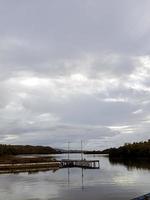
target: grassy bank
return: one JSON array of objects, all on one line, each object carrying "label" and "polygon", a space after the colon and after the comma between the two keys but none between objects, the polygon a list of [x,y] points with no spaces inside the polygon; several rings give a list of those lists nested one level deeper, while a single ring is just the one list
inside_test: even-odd
[{"label": "grassy bank", "polygon": [[57,169],[60,167],[60,162],[59,162],[54,159],[50,157],[27,157],[9,156],[2,156],[4,157],[0,157],[0,173],[7,172],[14,172],[12,173],[19,172],[25,172],[46,170]]},{"label": "grassy bank", "polygon": [[49,156],[42,156],[44,157],[39,156],[29,157],[13,156],[1,156],[0,159],[0,164],[12,164],[27,163],[35,163],[50,162],[54,162],[57,161],[53,158]]}]

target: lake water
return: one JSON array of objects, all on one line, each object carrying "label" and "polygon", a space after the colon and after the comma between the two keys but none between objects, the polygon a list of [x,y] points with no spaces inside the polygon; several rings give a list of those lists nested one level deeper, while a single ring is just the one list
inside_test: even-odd
[{"label": "lake water", "polygon": [[[111,163],[108,158],[103,156],[97,155],[87,155],[86,158],[91,159],[99,159],[100,161],[101,168],[92,170],[90,169],[83,170],[79,168],[64,169],[60,169],[56,171],[39,172],[34,174],[23,173],[17,174],[0,174],[0,200],[82,200],[129,200],[137,196],[148,193],[150,192],[150,170],[146,167],[131,167],[116,163]],[[68,156],[63,154],[64,155],[56,155],[55,157],[60,159]],[[73,155],[72,153],[71,158],[79,157],[79,155]]]}]

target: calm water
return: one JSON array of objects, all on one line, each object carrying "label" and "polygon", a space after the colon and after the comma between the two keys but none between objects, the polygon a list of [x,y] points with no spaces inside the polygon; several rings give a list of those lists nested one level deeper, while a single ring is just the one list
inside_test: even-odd
[{"label": "calm water", "polygon": [[[91,156],[85,156],[91,159],[100,159],[101,169],[91,170],[84,170],[76,168],[68,169],[60,169],[55,172],[49,171],[45,172],[41,172],[34,174],[23,173],[17,174],[8,174],[0,175],[0,200],[81,200],[128,200],[134,197],[150,192],[150,170],[147,168],[128,167],[122,164],[110,163],[108,157],[96,156],[95,157],[90,155]],[[65,155],[56,155],[57,158],[65,157]],[[80,155],[72,155],[72,157],[77,157]]]}]

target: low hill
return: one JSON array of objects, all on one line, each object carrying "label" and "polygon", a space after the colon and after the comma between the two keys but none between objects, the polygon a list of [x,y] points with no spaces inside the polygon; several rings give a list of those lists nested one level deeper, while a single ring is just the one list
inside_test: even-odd
[{"label": "low hill", "polygon": [[136,143],[130,144],[125,144],[125,145],[118,148],[112,148],[108,150],[110,158],[111,157],[128,158],[146,158],[150,159],[150,140],[148,140],[148,141]]},{"label": "low hill", "polygon": [[58,151],[48,146],[39,146],[23,145],[12,145],[0,144],[0,156],[5,155],[13,155],[28,154],[52,154],[59,153]]}]

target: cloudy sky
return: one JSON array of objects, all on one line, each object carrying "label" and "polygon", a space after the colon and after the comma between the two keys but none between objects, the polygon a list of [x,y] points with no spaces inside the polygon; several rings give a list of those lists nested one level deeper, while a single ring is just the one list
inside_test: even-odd
[{"label": "cloudy sky", "polygon": [[66,148],[68,140],[72,142],[72,148],[79,148],[81,138],[86,149],[102,149],[114,146],[118,146],[128,142],[146,140],[150,138],[150,20],[150,0],[53,0],[0,0],[0,143],[17,144],[50,145],[54,147]]}]

